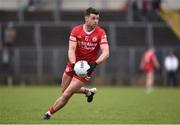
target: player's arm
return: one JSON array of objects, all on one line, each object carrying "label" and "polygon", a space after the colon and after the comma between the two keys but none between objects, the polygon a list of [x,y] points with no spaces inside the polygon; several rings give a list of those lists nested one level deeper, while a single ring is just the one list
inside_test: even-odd
[{"label": "player's arm", "polygon": [[156,56],[153,56],[153,60],[155,67],[159,69],[160,67],[160,65]]},{"label": "player's arm", "polygon": [[89,63],[90,67],[90,69],[88,71],[88,75],[92,75],[91,74],[94,70],[96,67],[96,65],[101,63],[106,60],[109,56],[109,46],[107,40],[107,39],[105,32],[101,39],[100,44],[101,54],[100,55],[96,61],[92,63]]},{"label": "player's arm", "polygon": [[106,60],[109,56],[109,47],[106,34],[104,33],[106,32],[104,32],[101,39],[100,44],[100,48],[102,53],[100,55],[96,61],[97,64],[99,64]]},{"label": "player's arm", "polygon": [[77,44],[77,42],[73,41],[70,40],[69,43],[68,55],[69,61],[72,63],[70,64],[75,64],[76,60],[75,52]]},{"label": "player's arm", "polygon": [[93,72],[96,67],[96,65],[100,64],[101,63],[106,60],[109,56],[109,46],[107,43],[105,44],[100,45],[101,50],[102,52],[98,58],[94,63],[89,63],[90,67],[90,69],[88,71],[88,75],[90,76],[92,72]]},{"label": "player's arm", "polygon": [[109,56],[109,45],[107,44],[101,44],[100,47],[102,52],[96,61],[97,64],[99,64],[106,60]]},{"label": "player's arm", "polygon": [[68,58],[70,63],[74,65],[76,61],[76,57],[75,53],[77,45],[77,36],[76,38],[77,34],[77,27],[74,27],[71,32],[69,39],[69,43],[68,54]]},{"label": "player's arm", "polygon": [[144,57],[143,55],[140,62],[140,66],[139,66],[142,71],[144,68]]}]

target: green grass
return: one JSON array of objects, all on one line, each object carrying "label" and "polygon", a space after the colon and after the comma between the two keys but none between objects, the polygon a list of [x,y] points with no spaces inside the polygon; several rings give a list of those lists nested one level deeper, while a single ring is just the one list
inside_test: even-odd
[{"label": "green grass", "polygon": [[57,97],[60,96],[59,87],[13,87],[15,88],[0,87],[0,124],[11,123],[18,123],[26,124],[39,123],[43,124],[56,123],[63,123],[92,124],[115,124],[119,123],[124,124],[136,123],[137,124],[150,123],[165,124],[180,123],[180,88],[156,88],[153,93],[149,94],[146,93],[143,88],[139,88],[107,87],[98,87],[98,92],[95,96],[93,103],[87,104],[85,96],[80,94],[74,95],[67,105],[61,110],[54,115],[51,120],[47,121],[42,120],[41,117],[54,102]]}]

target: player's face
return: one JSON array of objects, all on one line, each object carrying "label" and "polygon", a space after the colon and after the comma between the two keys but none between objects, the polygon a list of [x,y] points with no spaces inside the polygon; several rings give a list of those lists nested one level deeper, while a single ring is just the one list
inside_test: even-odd
[{"label": "player's face", "polygon": [[92,28],[94,28],[98,25],[99,19],[99,15],[94,14],[90,14],[90,15],[85,17],[86,23],[86,24]]}]

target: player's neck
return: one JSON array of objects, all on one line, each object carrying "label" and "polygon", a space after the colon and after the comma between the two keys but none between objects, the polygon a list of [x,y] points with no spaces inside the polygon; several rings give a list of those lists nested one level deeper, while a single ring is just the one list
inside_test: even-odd
[{"label": "player's neck", "polygon": [[96,28],[92,28],[92,27],[87,25],[86,23],[84,26],[86,32],[90,32],[94,30]]}]

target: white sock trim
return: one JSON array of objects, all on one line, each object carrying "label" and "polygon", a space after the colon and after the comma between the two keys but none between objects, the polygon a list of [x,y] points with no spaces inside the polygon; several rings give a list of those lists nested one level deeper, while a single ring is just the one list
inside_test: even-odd
[{"label": "white sock trim", "polygon": [[47,114],[51,116],[53,115],[49,112],[51,111],[48,111]]},{"label": "white sock trim", "polygon": [[91,91],[89,89],[86,95],[89,96],[91,95]]},{"label": "white sock trim", "polygon": [[96,93],[97,91],[97,89],[96,88],[92,88],[88,90],[91,92]]}]

